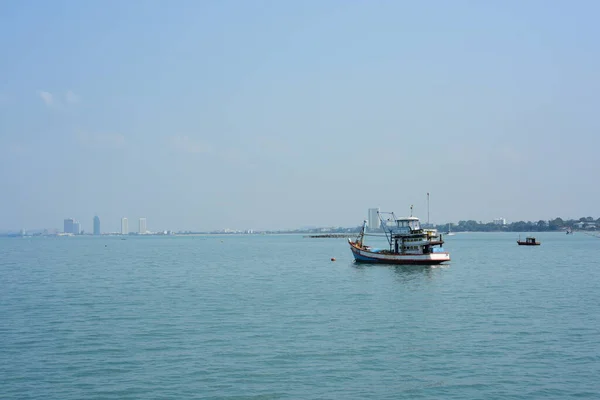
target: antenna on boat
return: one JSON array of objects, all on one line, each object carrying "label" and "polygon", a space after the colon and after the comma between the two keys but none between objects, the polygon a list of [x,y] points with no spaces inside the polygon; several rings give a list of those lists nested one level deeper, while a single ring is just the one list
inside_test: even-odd
[{"label": "antenna on boat", "polygon": [[412,211],[413,213],[413,205],[411,205],[410,208],[411,212],[410,213],[411,218],[413,216]]},{"label": "antenna on boat", "polygon": [[430,195],[428,191],[427,194],[427,226],[429,229],[430,225],[430,221],[429,202],[429,197]]}]

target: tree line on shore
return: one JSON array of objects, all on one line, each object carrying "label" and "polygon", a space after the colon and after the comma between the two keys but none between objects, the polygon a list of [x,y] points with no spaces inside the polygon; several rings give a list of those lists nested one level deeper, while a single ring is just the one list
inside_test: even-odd
[{"label": "tree line on shore", "polygon": [[556,231],[563,231],[568,229],[589,230],[598,230],[600,227],[600,218],[596,219],[592,217],[582,217],[578,219],[572,219],[564,220],[559,217],[551,220],[527,221],[517,221],[503,225],[491,222],[485,223],[480,221],[470,220],[462,220],[455,224],[449,224],[437,225],[436,228],[441,232],[447,231],[449,226],[452,232],[500,232],[504,231],[509,232],[533,232]]},{"label": "tree line on shore", "polygon": [[[472,220],[462,220],[457,223],[448,223],[435,225],[430,227],[436,228],[441,234],[447,232],[449,228],[453,232],[534,232],[557,231],[564,231],[568,229],[577,230],[588,230],[593,231],[600,230],[600,218],[584,217],[577,219],[570,219],[564,220],[560,217],[550,220],[528,221],[518,221],[502,225],[492,222],[484,222]],[[359,233],[363,226],[358,226],[351,228],[338,227],[324,228],[308,228],[289,231],[268,231],[265,233],[298,233],[321,234],[338,234]],[[427,227],[427,224],[422,223],[422,227]],[[372,233],[374,231],[369,228]]]}]

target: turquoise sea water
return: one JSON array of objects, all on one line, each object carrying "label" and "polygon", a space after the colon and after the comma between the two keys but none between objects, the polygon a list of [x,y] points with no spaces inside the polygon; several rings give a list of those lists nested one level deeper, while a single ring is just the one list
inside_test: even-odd
[{"label": "turquoise sea water", "polygon": [[0,399],[391,399],[522,399],[600,398],[600,239],[580,234],[569,236],[557,233],[537,234],[541,247],[516,246],[517,233],[460,234],[446,238],[445,248],[452,253],[452,262],[442,267],[354,265],[345,239],[308,239],[301,236],[236,236],[140,237],[0,238]]}]

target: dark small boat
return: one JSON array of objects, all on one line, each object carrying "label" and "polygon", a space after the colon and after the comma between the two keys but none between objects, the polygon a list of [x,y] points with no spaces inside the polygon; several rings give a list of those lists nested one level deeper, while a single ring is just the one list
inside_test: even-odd
[{"label": "dark small boat", "polygon": [[536,241],[535,237],[527,237],[525,240],[525,241],[520,240],[520,237],[517,241],[518,245],[536,246],[541,244],[540,242]]}]

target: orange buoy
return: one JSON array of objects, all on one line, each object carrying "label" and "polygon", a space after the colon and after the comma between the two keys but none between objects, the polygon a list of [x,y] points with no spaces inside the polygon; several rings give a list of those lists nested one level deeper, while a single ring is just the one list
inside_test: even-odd
[{"label": "orange buoy", "polygon": [[337,260],[335,259],[337,258],[332,257],[331,260],[332,262]]}]

